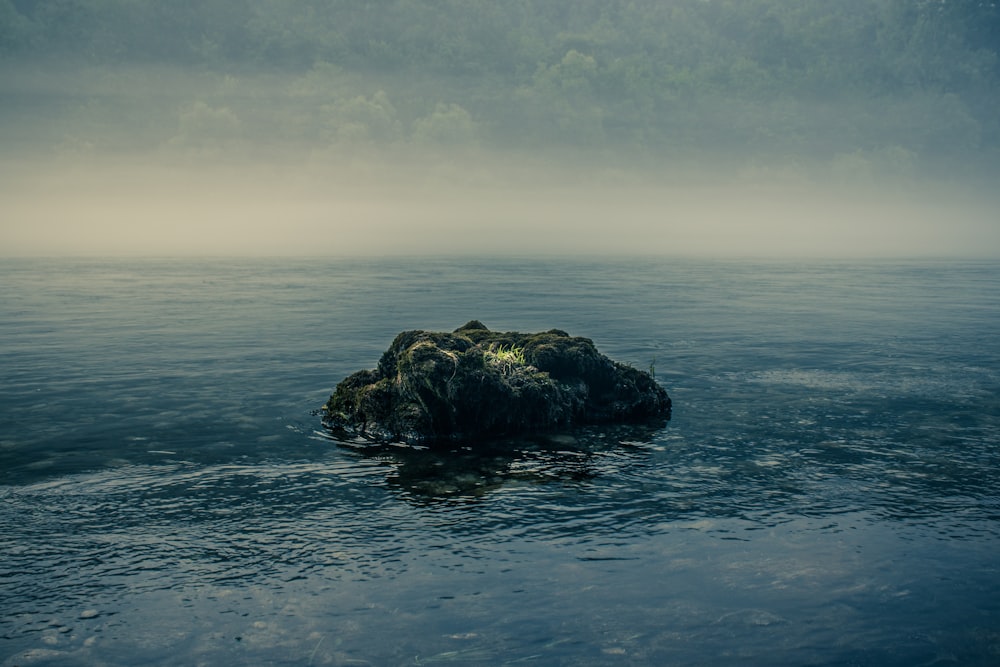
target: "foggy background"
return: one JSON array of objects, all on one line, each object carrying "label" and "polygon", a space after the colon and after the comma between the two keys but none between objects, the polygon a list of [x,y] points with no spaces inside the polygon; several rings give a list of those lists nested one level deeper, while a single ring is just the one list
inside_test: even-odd
[{"label": "foggy background", "polygon": [[0,255],[109,255],[524,254],[659,254],[770,257],[997,256],[1000,252],[1000,112],[1000,4],[982,0],[703,0],[333,1],[211,0],[200,3],[160,3],[117,0],[0,0]]}]

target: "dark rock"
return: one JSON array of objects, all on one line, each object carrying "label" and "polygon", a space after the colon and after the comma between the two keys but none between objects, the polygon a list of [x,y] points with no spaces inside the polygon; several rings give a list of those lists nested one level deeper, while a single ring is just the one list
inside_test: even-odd
[{"label": "dark rock", "polygon": [[376,440],[400,440],[415,444],[486,438],[571,428],[582,424],[635,422],[670,419],[671,400],[650,374],[616,362],[599,353],[590,339],[570,336],[559,329],[533,334],[494,332],[475,319],[452,333],[408,331],[399,334],[381,358],[376,369],[360,371],[341,381],[323,409],[325,425]]}]

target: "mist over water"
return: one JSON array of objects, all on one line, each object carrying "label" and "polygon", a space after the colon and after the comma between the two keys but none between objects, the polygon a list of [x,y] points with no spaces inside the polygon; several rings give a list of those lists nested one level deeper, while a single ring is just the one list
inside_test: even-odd
[{"label": "mist over water", "polygon": [[[528,0],[513,2],[207,0],[198,2],[0,0],[0,663],[3,667],[154,664],[389,665],[995,665],[1000,654],[998,554],[1000,254],[1000,4],[989,2],[889,0]],[[396,333],[409,329],[452,330],[473,318],[503,330],[561,330],[591,338],[609,357],[654,372],[674,400],[666,428],[592,428],[441,451],[340,440],[322,428],[317,411],[340,379],[375,364]]]},{"label": "mist over water", "polygon": [[413,164],[381,165],[374,176],[328,165],[264,163],[249,165],[162,165],[101,160],[8,165],[4,170],[0,243],[6,256],[89,256],[392,255],[657,255],[717,257],[991,257],[1000,249],[1000,229],[989,197],[955,187],[893,188],[709,181],[697,175],[687,184],[663,173],[601,173],[554,163],[547,168],[527,162],[522,166],[485,154],[445,161],[439,156],[429,157],[426,171]]},{"label": "mist over water", "polygon": [[997,119],[1000,11],[994,4],[853,0],[849,3],[673,0],[667,3],[562,1],[497,6],[388,1],[375,11],[353,2],[310,2],[282,9],[262,0],[219,0],[183,7],[86,0],[71,4],[16,0],[0,7],[0,146],[0,255],[179,255],[618,254],[783,257],[996,256],[1000,243],[996,183],[1000,168],[1000,123]]}]

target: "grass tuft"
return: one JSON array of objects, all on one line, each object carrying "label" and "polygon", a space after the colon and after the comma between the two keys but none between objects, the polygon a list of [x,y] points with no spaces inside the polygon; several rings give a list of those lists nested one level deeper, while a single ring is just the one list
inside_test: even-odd
[{"label": "grass tuft", "polygon": [[524,353],[524,349],[519,347],[498,345],[494,344],[489,346],[484,352],[484,358],[486,362],[498,367],[502,372],[509,373],[519,366],[525,366],[527,363]]}]

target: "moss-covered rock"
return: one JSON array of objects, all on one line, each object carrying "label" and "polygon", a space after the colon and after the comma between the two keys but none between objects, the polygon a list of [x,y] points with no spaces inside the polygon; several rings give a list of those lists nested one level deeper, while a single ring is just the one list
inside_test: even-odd
[{"label": "moss-covered rock", "polygon": [[590,338],[572,337],[558,329],[539,333],[493,332],[476,320],[451,333],[408,331],[399,334],[381,358],[376,369],[360,371],[342,381],[322,410],[326,425],[378,440],[401,440],[415,444],[486,438],[571,428],[582,424],[635,422],[670,419],[671,402],[667,394],[648,373],[613,361],[598,352]]}]

